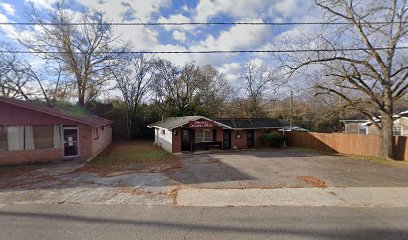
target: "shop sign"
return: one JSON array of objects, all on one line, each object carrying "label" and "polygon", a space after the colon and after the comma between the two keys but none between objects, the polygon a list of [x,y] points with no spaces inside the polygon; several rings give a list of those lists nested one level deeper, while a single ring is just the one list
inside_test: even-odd
[{"label": "shop sign", "polygon": [[189,121],[189,127],[192,128],[210,128],[214,127],[214,121],[210,121],[206,120],[208,121]]}]

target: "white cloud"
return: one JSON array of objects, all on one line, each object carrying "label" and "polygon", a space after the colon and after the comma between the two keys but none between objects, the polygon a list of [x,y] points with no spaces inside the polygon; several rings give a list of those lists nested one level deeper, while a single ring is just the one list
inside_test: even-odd
[{"label": "white cloud", "polygon": [[26,3],[33,4],[35,7],[45,9],[51,9],[53,4],[54,4],[59,1],[57,0],[25,0]]},{"label": "white cloud", "polygon": [[105,13],[110,20],[117,21],[127,20],[142,21],[150,21],[153,14],[160,12],[161,9],[165,8],[170,7],[172,3],[171,0],[159,0],[139,1],[131,0],[127,1],[107,0],[101,1],[91,0],[93,1],[75,0],[79,3],[89,8],[98,10]]},{"label": "white cloud", "polygon": [[[1,25],[0,28],[10,39],[13,39],[17,37],[15,36],[18,36],[16,29],[13,26],[9,25]],[[10,22],[6,15],[0,13],[0,22],[4,22],[6,23]]]},{"label": "white cloud", "polygon": [[[177,65],[182,66],[187,63],[191,61],[192,61],[193,57],[192,55],[178,54],[157,54],[156,57],[158,57],[166,59]],[[164,44],[166,45],[157,45],[152,49],[155,51],[185,51],[189,50],[185,47],[178,45]]]},{"label": "white cloud", "polygon": [[264,64],[264,60],[259,58],[253,58],[249,60],[250,64],[253,64],[257,66],[260,66]]},{"label": "white cloud", "polygon": [[15,14],[15,10],[13,6],[14,5],[12,5],[8,3],[0,3],[0,5],[3,9],[8,15],[13,15]]},{"label": "white cloud", "polygon": [[[190,18],[187,17],[182,14],[175,14],[177,15],[172,15],[168,18],[163,17],[163,16],[158,19],[158,22],[163,23],[179,23],[183,22],[187,23],[191,22]],[[190,31],[194,29],[194,26],[190,25],[167,25],[163,27],[168,31],[171,30],[179,30]]]},{"label": "white cloud", "polygon": [[[152,21],[154,14],[160,13],[160,10],[171,6],[171,0],[160,0],[138,1],[131,0],[127,1],[108,0],[102,1],[85,1],[75,0],[79,3],[88,8],[103,12],[108,20],[119,22],[147,22]],[[130,41],[134,44],[135,50],[152,50],[155,46],[160,45],[158,38],[159,33],[158,33],[157,29],[143,26],[116,26],[114,30],[116,34],[121,36],[119,39],[125,42]]]},{"label": "white cloud", "polygon": [[254,16],[259,16],[263,18],[276,17],[280,15],[286,17],[292,15],[298,11],[302,11],[306,8],[305,5],[309,5],[311,1],[291,0],[270,0],[266,1],[254,0],[215,0],[211,1],[205,0],[200,0],[195,10],[195,20],[205,22],[221,14],[227,15],[237,19],[242,19],[251,18]]},{"label": "white cloud", "polygon": [[281,0],[279,1],[278,1],[274,4],[272,9],[276,11],[274,12],[281,13],[284,17],[289,16],[294,13],[294,11],[298,10],[299,8],[298,4],[299,5],[300,4],[298,0]]},{"label": "white cloud", "polygon": [[187,5],[185,3],[181,9],[182,11],[186,12],[190,12],[191,11]]},{"label": "white cloud", "polygon": [[172,36],[175,40],[179,41],[184,42],[187,40],[187,37],[185,33],[183,32],[178,31],[174,31],[172,34]]},{"label": "white cloud", "polygon": [[218,68],[218,71],[225,76],[225,77],[233,86],[238,85],[239,85],[240,76],[241,68],[241,64],[236,62],[232,63],[227,63]]},{"label": "white cloud", "polygon": [[219,36],[215,37],[211,35],[197,45],[192,47],[195,50],[231,50],[250,49],[255,47],[259,44],[266,38],[272,37],[272,31],[270,27],[266,26],[237,25],[235,25],[228,30],[221,32]]}]

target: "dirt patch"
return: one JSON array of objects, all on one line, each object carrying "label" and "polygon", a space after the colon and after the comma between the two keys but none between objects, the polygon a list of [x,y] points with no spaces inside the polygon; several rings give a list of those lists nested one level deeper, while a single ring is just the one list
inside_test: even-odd
[{"label": "dirt patch", "polygon": [[202,160],[195,162],[198,164],[207,164],[220,163],[220,160],[216,159],[205,159],[207,160]]},{"label": "dirt patch", "polygon": [[38,165],[33,165],[35,164],[31,165],[25,165],[7,166],[0,166],[0,179],[5,178],[12,178],[17,177],[21,175],[29,173],[41,167]]},{"label": "dirt patch", "polygon": [[42,176],[29,177],[22,179],[16,180],[12,182],[2,185],[0,185],[0,189],[16,188],[23,187],[31,186],[42,183],[50,181],[56,180],[56,177],[54,176],[48,175],[44,175]]},{"label": "dirt patch", "polygon": [[338,195],[334,192],[331,191],[327,193],[330,194],[334,196],[336,196]]},{"label": "dirt patch", "polygon": [[99,176],[104,177],[111,177],[131,174],[136,173],[161,173],[180,169],[184,168],[180,161],[176,160],[163,162],[158,161],[152,162],[148,162],[140,164],[136,167],[132,167],[132,164],[121,164],[109,166],[99,165],[86,165],[76,171],[80,172],[84,172],[95,173]]},{"label": "dirt patch", "polygon": [[141,189],[137,188],[134,188],[124,187],[119,190],[120,193],[128,193],[134,195],[141,195],[152,194],[152,192],[150,191],[145,191]]},{"label": "dirt patch", "polygon": [[182,186],[178,186],[174,188],[168,193],[168,194],[172,200],[173,201],[173,205],[175,206],[179,206],[177,204],[177,197],[178,191],[182,189]]},{"label": "dirt patch", "polygon": [[318,178],[311,176],[298,176],[298,178],[313,186],[313,187],[322,188],[326,188],[326,182],[321,180]]}]

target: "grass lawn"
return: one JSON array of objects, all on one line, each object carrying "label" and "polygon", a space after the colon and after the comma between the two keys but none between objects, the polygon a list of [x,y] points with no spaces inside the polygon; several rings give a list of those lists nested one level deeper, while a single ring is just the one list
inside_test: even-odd
[{"label": "grass lawn", "polygon": [[84,171],[97,173],[102,176],[107,176],[118,175],[130,172],[161,172],[181,168],[182,166],[178,158],[172,154],[152,144],[152,142],[138,141],[133,142],[126,142],[114,143],[98,156],[86,164],[80,171]]}]

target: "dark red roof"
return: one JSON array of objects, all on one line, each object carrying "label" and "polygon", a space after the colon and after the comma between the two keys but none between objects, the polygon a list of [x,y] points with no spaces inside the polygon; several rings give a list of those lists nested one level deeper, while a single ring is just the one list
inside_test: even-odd
[{"label": "dark red roof", "polygon": [[0,102],[2,102],[33,110],[39,112],[63,118],[70,120],[79,122],[84,124],[98,127],[112,124],[113,122],[104,118],[94,115],[90,114],[78,113],[71,111],[66,110],[56,106],[52,107],[42,103],[26,101],[15,99],[4,97],[0,97]]}]

